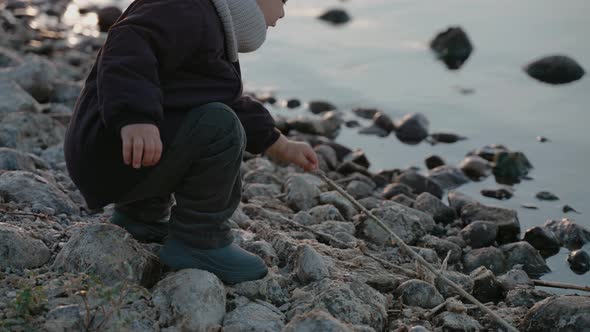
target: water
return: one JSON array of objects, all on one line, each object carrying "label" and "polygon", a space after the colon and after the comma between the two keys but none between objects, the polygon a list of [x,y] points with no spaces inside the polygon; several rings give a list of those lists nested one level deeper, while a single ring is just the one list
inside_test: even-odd
[{"label": "water", "polygon": [[[317,99],[328,100],[344,111],[357,107],[378,107],[394,118],[410,112],[422,112],[430,119],[431,131],[451,131],[466,136],[468,140],[449,145],[404,145],[393,136],[382,138],[358,135],[355,129],[344,129],[336,141],[348,146],[365,150],[374,170],[423,166],[423,160],[430,154],[441,155],[450,165],[459,163],[468,151],[492,143],[501,143],[513,150],[524,152],[535,167],[531,174],[534,180],[515,185],[515,196],[507,201],[499,201],[481,196],[480,189],[498,187],[493,178],[463,186],[459,189],[484,203],[517,210],[523,231],[551,219],[570,218],[590,228],[590,204],[587,171],[590,167],[590,134],[586,126],[590,121],[590,80],[588,76],[572,84],[553,86],[532,80],[522,70],[522,66],[541,56],[560,53],[570,55],[590,72],[590,47],[582,38],[590,28],[587,12],[590,6],[586,0],[555,1],[547,0],[484,0],[475,2],[467,0],[364,0],[336,1],[290,0],[286,8],[287,16],[268,32],[267,42],[258,52],[240,55],[244,80],[248,89],[264,89],[274,91],[279,98],[286,99],[293,97],[306,101]],[[460,25],[466,31],[476,50],[460,71],[451,72],[436,60],[427,45],[437,32],[450,25]],[[576,276],[566,264],[567,250],[563,249],[559,254],[548,259],[552,271],[542,279],[590,285],[590,274]],[[333,27],[314,18],[329,7],[345,8],[354,20],[343,27]],[[533,196],[540,190],[549,190],[561,198],[556,202],[540,202]],[[583,214],[563,214],[560,208],[567,203]],[[292,111],[272,106],[271,112],[288,115]],[[475,94],[466,95],[459,93],[458,88],[474,88]],[[528,210],[519,206],[524,203],[533,203],[539,210]],[[535,136],[547,136],[552,142],[539,143]]]}]

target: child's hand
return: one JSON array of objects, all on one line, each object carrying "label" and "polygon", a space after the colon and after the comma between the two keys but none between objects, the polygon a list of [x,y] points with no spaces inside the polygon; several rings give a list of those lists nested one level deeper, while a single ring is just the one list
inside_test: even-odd
[{"label": "child's hand", "polygon": [[129,124],[121,128],[121,133],[123,153],[123,159],[126,165],[132,164],[132,167],[138,169],[142,166],[153,166],[159,162],[162,152],[162,144],[158,127],[151,124]]},{"label": "child's hand", "polygon": [[317,169],[318,165],[317,157],[314,150],[307,143],[288,140],[285,136],[281,135],[277,141],[270,147],[266,151],[266,153],[271,159],[294,164],[302,168],[306,171],[311,171]]}]

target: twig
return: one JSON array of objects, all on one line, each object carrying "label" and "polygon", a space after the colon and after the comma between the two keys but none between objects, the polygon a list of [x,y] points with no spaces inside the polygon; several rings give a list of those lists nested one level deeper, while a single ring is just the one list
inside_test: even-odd
[{"label": "twig", "polygon": [[378,225],[386,231],[406,253],[416,260],[421,264],[454,289],[462,296],[479,307],[483,311],[489,315],[509,331],[518,332],[518,330],[511,325],[492,310],[485,306],[455,283],[444,276],[439,270],[435,268],[411,248],[383,222],[379,218],[374,215],[334,182],[325,175],[323,171],[317,169],[316,174],[318,175],[333,188],[341,194],[354,205],[375,221]]},{"label": "twig", "polygon": [[547,281],[532,279],[532,280],[535,285],[549,287],[555,288],[570,289],[580,290],[588,292],[590,292],[590,286],[582,286],[578,285],[559,282]]},{"label": "twig", "polygon": [[[320,237],[325,238],[345,248],[352,249],[356,249],[354,247],[342,241],[341,241],[330,235],[322,232],[317,231],[310,227],[303,225],[284,217],[278,217],[283,221],[293,226],[301,228],[311,232]],[[385,267],[397,270],[410,277],[414,277],[416,276],[415,272],[391,263],[387,261],[368,253],[364,250],[360,250],[364,255],[371,258],[385,266]]]}]

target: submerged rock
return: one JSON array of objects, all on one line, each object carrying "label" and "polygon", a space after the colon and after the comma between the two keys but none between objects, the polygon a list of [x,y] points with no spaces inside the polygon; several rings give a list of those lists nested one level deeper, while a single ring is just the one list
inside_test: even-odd
[{"label": "submerged rock", "polygon": [[582,250],[576,250],[569,253],[567,260],[569,264],[571,269],[578,274],[584,274],[590,270],[590,255]]},{"label": "submerged rock", "polygon": [[511,184],[520,182],[520,179],[526,176],[533,167],[532,165],[525,155],[521,152],[501,152],[495,155],[494,161],[495,165],[493,171],[497,182],[505,184]]},{"label": "submerged rock", "polygon": [[460,68],[469,57],[473,49],[473,47],[465,31],[460,27],[449,27],[448,29],[438,34],[430,43],[430,47],[436,54],[439,59],[444,62],[448,69],[455,70]]},{"label": "submerged rock", "polygon": [[483,189],[480,191],[483,196],[500,200],[505,200],[510,199],[513,195],[512,191],[508,189],[502,188],[498,188],[500,189]]},{"label": "submerged rock", "polygon": [[565,296],[559,296],[551,297],[535,304],[528,312],[524,318],[520,326],[521,330],[526,332],[547,331],[587,331],[590,324],[590,297],[584,296],[567,295]]},{"label": "submerged rock", "polygon": [[528,242],[522,241],[504,245],[499,248],[505,253],[508,267],[510,268],[516,265],[523,265],[523,270],[533,277],[538,277],[543,274],[551,271],[544,260],[535,248],[533,248]]},{"label": "submerged rock", "polygon": [[343,24],[348,22],[352,19],[351,18],[347,12],[345,10],[341,9],[330,9],[318,17],[321,20],[337,25]]},{"label": "submerged rock", "polygon": [[459,165],[459,168],[469,177],[474,180],[480,180],[490,175],[492,171],[492,167],[490,163],[485,159],[479,156],[468,156],[464,159],[463,159]]},{"label": "submerged rock", "polygon": [[50,258],[51,253],[47,246],[40,240],[32,237],[24,230],[19,227],[4,223],[0,223],[0,271],[8,268],[17,269],[27,269],[39,267],[47,262]]},{"label": "submerged rock", "polygon": [[323,101],[310,101],[308,106],[310,111],[315,114],[318,114],[334,110],[338,109],[337,108],[336,106],[329,102]]},{"label": "submerged rock", "polygon": [[578,80],[584,76],[585,72],[583,68],[573,59],[564,55],[551,55],[553,56],[548,56],[535,60],[524,67],[525,72],[530,76],[542,82],[553,84],[560,84],[569,83]]},{"label": "submerged rock", "polygon": [[427,177],[437,183],[441,188],[445,190],[449,189],[453,189],[469,182],[471,180],[458,168],[446,165],[442,165],[430,170],[428,173]]},{"label": "submerged rock", "polygon": [[388,134],[394,130],[395,130],[395,125],[392,120],[388,115],[383,112],[378,111],[380,112],[375,113],[372,119],[373,121],[373,126],[377,128],[381,129],[387,133]]},{"label": "submerged rock", "polygon": [[396,129],[395,133],[397,138],[404,143],[411,144],[416,144],[428,137],[429,121],[423,114],[419,113],[412,113],[406,115],[397,121],[395,125]]},{"label": "submerged rock", "polygon": [[555,220],[550,220],[546,222],[543,226],[553,231],[563,246],[571,250],[579,249],[586,244],[590,242],[590,230],[585,227],[575,223],[569,219],[565,218],[559,221]]},{"label": "submerged rock", "polygon": [[556,235],[549,228],[537,226],[526,230],[523,240],[529,243],[536,249],[540,251],[542,255],[546,257],[552,254],[556,254],[559,250],[560,246],[560,242]]},{"label": "submerged rock", "polygon": [[554,201],[559,200],[559,197],[552,193],[547,191],[540,191],[542,192],[538,192],[535,196],[537,199],[547,201]]},{"label": "submerged rock", "polygon": [[441,166],[445,165],[445,161],[439,156],[435,155],[431,155],[425,159],[425,163],[426,167],[430,170],[435,168]]}]

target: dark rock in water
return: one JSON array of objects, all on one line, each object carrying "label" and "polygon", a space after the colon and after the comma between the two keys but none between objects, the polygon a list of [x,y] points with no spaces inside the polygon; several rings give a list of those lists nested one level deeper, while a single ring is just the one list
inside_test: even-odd
[{"label": "dark rock in water", "polygon": [[401,284],[396,291],[396,295],[401,298],[404,304],[411,306],[415,306],[427,309],[433,308],[442,303],[444,299],[434,286],[422,280],[412,279]]},{"label": "dark rock in water", "polygon": [[391,198],[391,201],[393,201],[408,207],[414,208],[415,201],[411,198],[404,194],[398,194]]},{"label": "dark rock in water", "polygon": [[330,9],[323,14],[318,17],[319,19],[336,25],[341,24],[348,23],[351,19],[351,18],[347,12],[345,10],[341,9]]},{"label": "dark rock in water", "polygon": [[454,209],[460,215],[463,207],[469,204],[474,204],[478,203],[476,200],[458,191],[449,191],[447,194],[447,199],[450,207]]},{"label": "dark rock in water", "polygon": [[418,241],[418,245],[422,247],[431,249],[435,250],[437,254],[441,260],[445,259],[448,253],[450,252],[449,263],[453,263],[457,262],[461,259],[462,253],[462,249],[457,245],[449,241],[430,235],[425,235]]},{"label": "dark rock in water", "polygon": [[570,265],[570,268],[575,272],[579,274],[584,274],[590,270],[590,255],[582,250],[576,250],[571,252],[568,256],[567,260]]},{"label": "dark rock in water", "polygon": [[490,206],[486,206],[482,204],[468,204],[461,209],[461,219],[467,224],[472,222],[481,220],[494,222],[498,227],[498,234],[496,239],[500,244],[518,241],[518,236],[520,232],[520,225],[516,211],[513,210]]},{"label": "dark rock in water", "polygon": [[510,199],[513,195],[512,191],[504,188],[500,188],[498,189],[483,189],[480,191],[483,196],[493,198],[500,200],[503,200]]},{"label": "dark rock in water", "polygon": [[395,130],[395,126],[391,118],[386,114],[382,112],[379,112],[375,113],[372,119],[375,127],[382,129],[388,133],[394,130]]},{"label": "dark rock in water", "polygon": [[527,74],[536,79],[543,82],[553,84],[560,84],[569,83],[578,80],[584,76],[585,72],[583,68],[574,60],[568,56],[558,55],[554,55],[541,58],[532,62],[524,67]]},{"label": "dark rock in water", "polygon": [[412,188],[404,184],[400,183],[393,183],[386,186],[383,191],[383,197],[387,199],[389,199],[400,194],[403,194],[411,198],[416,196],[412,193]]},{"label": "dark rock in water", "polygon": [[485,159],[481,157],[477,156],[469,156],[463,159],[459,165],[459,168],[469,177],[474,180],[479,180],[486,177],[490,175],[492,171],[492,167],[490,163]]},{"label": "dark rock in water", "polygon": [[546,273],[551,271],[544,260],[535,248],[531,246],[528,242],[522,241],[520,242],[512,243],[501,246],[500,248],[504,253],[507,260],[507,264],[509,268],[519,264],[523,265],[523,270],[526,271],[529,276],[536,278]]},{"label": "dark rock in water", "polygon": [[117,7],[112,6],[108,6],[101,9],[97,12],[99,28],[101,32],[107,32],[109,29],[116,21],[122,13],[121,9]]},{"label": "dark rock in water", "polygon": [[562,207],[562,211],[563,213],[567,213],[572,212],[580,214],[581,213],[569,205],[567,205],[567,204]]},{"label": "dark rock in water", "polygon": [[552,254],[559,252],[560,246],[560,242],[554,232],[547,228],[543,227],[535,226],[537,227],[530,228],[526,231],[523,240],[531,244],[535,249],[539,250],[543,257],[548,257]]},{"label": "dark rock in water", "polygon": [[301,102],[297,99],[291,99],[287,101],[286,106],[287,108],[292,109],[297,108],[301,106]]},{"label": "dark rock in water", "polygon": [[464,241],[470,246],[475,249],[490,246],[495,242],[497,236],[498,226],[494,222],[486,221],[475,221],[462,229],[459,234]]},{"label": "dark rock in water", "polygon": [[345,121],[345,126],[348,128],[355,128],[360,126],[360,123],[358,121],[354,120],[348,120],[350,121]]},{"label": "dark rock in water", "polygon": [[473,290],[473,296],[483,303],[492,302],[496,303],[500,301],[504,298],[503,289],[501,284],[490,270],[482,266],[470,273],[470,276],[473,281],[474,285]]},{"label": "dark rock in water", "polygon": [[542,143],[550,141],[549,140],[549,139],[545,137],[541,136],[537,136],[536,139],[540,142]]},{"label": "dark rock in water", "polygon": [[532,204],[524,203],[526,204],[521,204],[521,208],[522,207],[526,209],[528,209],[537,210],[538,208],[538,207]]},{"label": "dark rock in water", "polygon": [[498,275],[503,273],[507,270],[506,265],[506,259],[502,251],[495,247],[489,247],[474,249],[464,254],[463,259],[463,263],[465,272],[469,273],[474,270],[481,266],[483,266],[489,269],[493,272]]},{"label": "dark rock in water", "polygon": [[460,68],[469,57],[473,49],[473,47],[466,33],[462,29],[461,27],[450,27],[445,31],[438,34],[430,43],[430,47],[436,54],[438,58],[444,62],[448,69],[455,70]]},{"label": "dark rock in water", "polygon": [[552,220],[547,221],[543,226],[553,231],[563,246],[571,250],[579,249],[586,244],[590,242],[590,230],[585,227],[578,224],[566,218],[565,218],[560,221]]},{"label": "dark rock in water", "polygon": [[427,177],[440,185],[442,189],[446,190],[449,189],[453,189],[471,181],[459,168],[451,166],[446,165],[442,165],[435,168],[429,171]]},{"label": "dark rock in water", "polygon": [[339,165],[336,171],[341,174],[346,175],[351,174],[357,172],[363,174],[368,175],[369,173],[366,168],[362,166],[351,161],[346,161],[348,162],[344,162]]},{"label": "dark rock in water", "polygon": [[[474,284],[468,275],[463,274],[459,272],[451,271],[443,271],[442,274],[448,279],[454,282],[458,285],[464,290],[468,293],[472,292]],[[435,281],[436,287],[444,298],[452,297],[460,294],[446,282],[439,277],[437,277]]]},{"label": "dark rock in water", "polygon": [[436,167],[445,165],[445,164],[444,160],[440,157],[436,155],[431,155],[425,159],[425,163],[426,167],[430,170],[431,169],[437,168]]},{"label": "dark rock in water", "polygon": [[497,144],[490,144],[469,152],[467,155],[470,156],[478,156],[483,158],[491,162],[494,161],[496,155],[500,153],[501,152],[509,152],[508,148],[503,145]]},{"label": "dark rock in water", "polygon": [[390,132],[378,127],[374,124],[370,126],[362,128],[358,131],[359,134],[368,135],[374,135],[380,137],[384,137],[389,136]]},{"label": "dark rock in water", "polygon": [[309,108],[312,113],[317,114],[318,114],[334,110],[338,109],[337,108],[336,106],[328,102],[322,101],[313,101],[309,102]]},{"label": "dark rock in water", "polygon": [[565,296],[557,296],[548,298],[535,304],[528,312],[522,321],[519,327],[521,331],[526,332],[549,331],[588,331],[590,324],[590,297],[586,296],[567,295]]},{"label": "dark rock in water", "polygon": [[527,158],[522,152],[500,152],[495,156],[494,161],[495,163],[493,171],[496,178],[497,182],[509,184],[518,183],[522,177],[526,176],[533,167],[529,160]]},{"label": "dark rock in water", "polygon": [[385,177],[390,182],[394,180],[395,178],[396,177],[404,172],[403,170],[397,169],[386,169],[384,170],[380,170],[377,174]]},{"label": "dark rock in water", "polygon": [[416,144],[420,142],[425,139],[428,135],[428,131],[429,123],[428,119],[421,113],[412,113],[406,115],[395,124],[396,130],[395,132],[396,136],[401,142],[409,144]]},{"label": "dark rock in water", "polygon": [[352,110],[352,112],[357,116],[366,119],[373,119],[376,113],[380,112],[379,110],[370,108],[357,108]]},{"label": "dark rock in water", "polygon": [[364,151],[360,149],[355,149],[351,153],[347,155],[343,158],[343,162],[353,162],[359,165],[368,169],[370,167],[370,163],[368,160]]},{"label": "dark rock in water", "polygon": [[506,297],[506,301],[509,305],[514,306],[531,308],[538,302],[552,296],[553,294],[540,290],[530,287],[517,287],[508,291]]},{"label": "dark rock in water", "polygon": [[435,222],[439,223],[448,224],[453,222],[457,217],[455,210],[447,206],[443,203],[437,198],[430,193],[424,192],[417,197],[414,206],[416,209],[424,212],[432,216]]},{"label": "dark rock in water", "polygon": [[428,136],[433,140],[433,143],[454,143],[458,141],[464,140],[467,138],[453,133],[440,132],[438,133],[433,133]]},{"label": "dark rock in water", "polygon": [[442,196],[442,190],[440,186],[435,182],[424,176],[416,172],[410,171],[406,171],[397,177],[395,182],[402,183],[407,185],[412,188],[413,192],[416,194],[420,194],[424,192],[428,192],[440,199]]},{"label": "dark rock in water", "polygon": [[547,191],[541,191],[536,194],[535,197],[540,200],[550,201],[554,201],[559,200],[559,197],[558,197],[552,193]]}]

